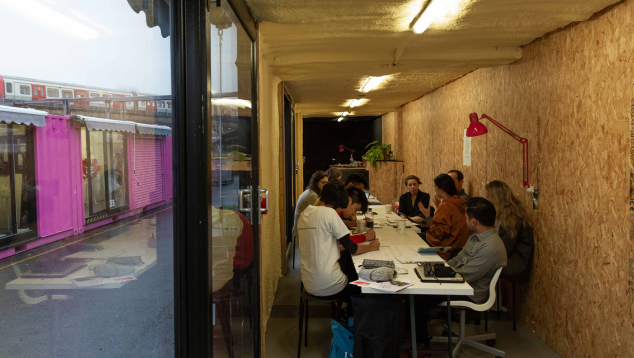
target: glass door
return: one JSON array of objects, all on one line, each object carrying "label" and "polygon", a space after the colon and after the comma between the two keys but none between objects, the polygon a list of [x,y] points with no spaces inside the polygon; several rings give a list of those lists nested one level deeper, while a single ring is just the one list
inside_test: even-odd
[{"label": "glass door", "polygon": [[254,233],[257,229],[259,217],[260,190],[254,186],[254,147],[252,143],[252,128],[254,121],[252,107],[253,70],[252,41],[227,2],[222,2],[222,7],[210,7],[210,102],[210,130],[208,136],[211,152],[211,203],[210,219],[212,298],[212,335],[213,357],[253,357],[255,353],[258,304],[256,289],[257,266],[254,262]]}]

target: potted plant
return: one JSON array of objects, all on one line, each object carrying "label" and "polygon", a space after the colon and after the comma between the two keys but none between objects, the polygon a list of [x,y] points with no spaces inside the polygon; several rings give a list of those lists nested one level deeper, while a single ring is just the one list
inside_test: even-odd
[{"label": "potted plant", "polygon": [[367,151],[364,156],[365,160],[367,160],[373,167],[377,168],[377,161],[387,159],[391,150],[391,144],[379,144],[378,141],[374,141],[366,146]]}]

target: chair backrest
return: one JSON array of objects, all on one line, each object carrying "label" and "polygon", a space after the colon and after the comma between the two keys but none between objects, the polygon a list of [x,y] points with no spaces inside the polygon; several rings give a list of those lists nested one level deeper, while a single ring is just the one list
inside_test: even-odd
[{"label": "chair backrest", "polygon": [[498,268],[492,279],[490,283],[489,292],[489,297],[487,301],[481,305],[479,305],[485,309],[483,310],[487,310],[492,307],[496,299],[496,285],[502,270],[505,267],[503,266],[499,268]]}]

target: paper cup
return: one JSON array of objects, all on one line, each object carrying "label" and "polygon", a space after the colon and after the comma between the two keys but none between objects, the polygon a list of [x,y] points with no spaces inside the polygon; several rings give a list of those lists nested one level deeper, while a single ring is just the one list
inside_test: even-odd
[{"label": "paper cup", "polygon": [[384,205],[386,213],[386,214],[390,214],[392,211],[392,205],[386,204],[388,205]]},{"label": "paper cup", "polygon": [[366,223],[365,219],[361,220],[357,220],[357,232],[361,232],[365,231],[366,227]]},{"label": "paper cup", "polygon": [[407,222],[406,220],[401,220],[397,221],[397,230],[399,235],[405,235],[406,226]]}]

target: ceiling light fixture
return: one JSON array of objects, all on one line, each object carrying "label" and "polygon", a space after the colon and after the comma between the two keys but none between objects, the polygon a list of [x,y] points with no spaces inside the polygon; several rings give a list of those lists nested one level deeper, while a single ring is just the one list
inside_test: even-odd
[{"label": "ceiling light fixture", "polygon": [[348,115],[350,113],[348,112],[343,112],[342,117],[344,117]]},{"label": "ceiling light fixture", "polygon": [[387,76],[373,77],[374,76],[369,77],[365,84],[361,87],[360,91],[364,93],[366,93],[377,88],[380,84],[390,77],[386,75]]},{"label": "ceiling light fixture", "polygon": [[340,116],[337,120],[337,122],[341,122],[344,118],[343,115],[341,118]]},{"label": "ceiling light fixture", "polygon": [[355,108],[353,107],[357,106],[361,105],[362,101],[361,99],[354,99],[356,100],[352,100],[349,105],[350,108]]},{"label": "ceiling light fixture", "polygon": [[424,10],[421,16],[416,22],[413,27],[413,32],[417,34],[423,33],[438,17],[444,15],[446,8],[446,0],[431,0],[431,2]]}]

